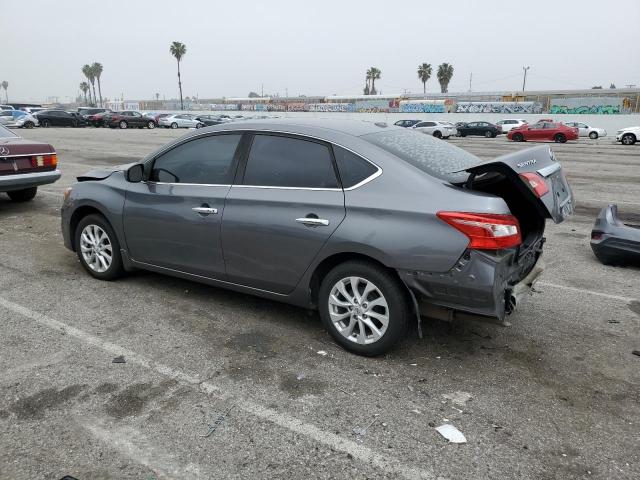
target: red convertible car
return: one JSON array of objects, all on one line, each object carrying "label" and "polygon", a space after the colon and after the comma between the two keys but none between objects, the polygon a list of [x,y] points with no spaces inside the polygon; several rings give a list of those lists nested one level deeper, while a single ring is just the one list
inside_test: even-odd
[{"label": "red convertible car", "polygon": [[577,140],[579,136],[578,128],[568,127],[562,123],[550,122],[541,122],[531,125],[526,124],[510,130],[507,136],[508,139],[516,142],[529,141],[553,141],[557,143],[564,143],[568,140]]},{"label": "red convertible car", "polygon": [[60,178],[61,173],[57,168],[57,154],[53,147],[49,144],[27,140],[22,138],[0,125],[0,192],[6,192],[12,201],[28,201],[35,197],[38,186],[55,182]]}]

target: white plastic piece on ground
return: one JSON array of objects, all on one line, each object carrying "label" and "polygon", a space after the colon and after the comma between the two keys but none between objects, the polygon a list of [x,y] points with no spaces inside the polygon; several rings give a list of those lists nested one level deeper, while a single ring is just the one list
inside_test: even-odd
[{"label": "white plastic piece on ground", "polygon": [[439,433],[451,443],[466,443],[467,441],[464,435],[457,428],[449,424],[445,424],[435,428]]},{"label": "white plastic piece on ground", "polygon": [[442,395],[447,399],[453,403],[460,406],[464,406],[473,396],[467,392],[458,391],[451,393]]},{"label": "white plastic piece on ground", "polygon": [[316,353],[323,356],[325,356],[327,355],[327,352],[323,350],[321,350]]}]

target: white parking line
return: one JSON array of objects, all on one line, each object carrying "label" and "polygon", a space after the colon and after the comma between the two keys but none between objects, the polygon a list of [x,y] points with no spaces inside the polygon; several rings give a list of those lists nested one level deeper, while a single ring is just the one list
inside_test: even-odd
[{"label": "white parking line", "polygon": [[628,303],[633,301],[637,301],[637,299],[630,297],[608,294],[580,288],[562,285],[557,284],[548,282],[541,281],[536,283],[536,285],[545,286],[585,294],[607,298],[622,301]]},{"label": "white parking line", "polygon": [[[222,393],[219,387],[209,381],[201,381],[196,374],[190,374],[157,362],[135,352],[113,343],[101,339],[86,332],[6,299],[0,297],[0,307],[21,315],[37,323],[96,347],[112,355],[125,355],[128,361],[172,378],[178,381],[198,388],[203,392],[231,402],[238,408],[249,414],[311,439],[326,446],[351,455],[356,459],[393,475],[409,479],[436,479],[433,473],[422,468],[406,465],[398,460],[353,441],[322,429],[285,413],[280,412],[243,398],[236,398]],[[93,434],[100,435],[99,431],[94,429]]]}]

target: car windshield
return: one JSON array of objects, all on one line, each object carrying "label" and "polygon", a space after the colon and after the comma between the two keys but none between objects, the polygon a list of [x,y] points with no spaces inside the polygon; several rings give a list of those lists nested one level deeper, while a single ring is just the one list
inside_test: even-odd
[{"label": "car windshield", "polygon": [[19,136],[15,134],[5,127],[1,125],[0,126],[0,138],[19,138]]},{"label": "car windshield", "polygon": [[445,141],[415,131],[403,129],[399,131],[395,129],[366,135],[360,137],[391,153],[424,172],[439,179],[454,183],[464,182],[469,174],[465,172],[454,173],[468,168],[479,163],[480,159],[474,155],[456,146],[450,144]]}]

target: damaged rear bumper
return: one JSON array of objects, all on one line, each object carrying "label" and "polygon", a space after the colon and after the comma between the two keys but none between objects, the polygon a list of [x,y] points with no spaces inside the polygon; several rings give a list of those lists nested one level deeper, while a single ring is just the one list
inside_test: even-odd
[{"label": "damaged rear bumper", "polygon": [[503,322],[506,315],[510,314],[530,293],[534,284],[544,269],[544,263],[541,257],[543,238],[537,244],[519,257],[516,249],[497,252],[487,252],[475,250],[467,250],[452,269],[443,273],[403,270],[399,272],[402,279],[414,294],[418,303],[421,315],[448,320],[458,317],[476,316],[491,321]]}]

